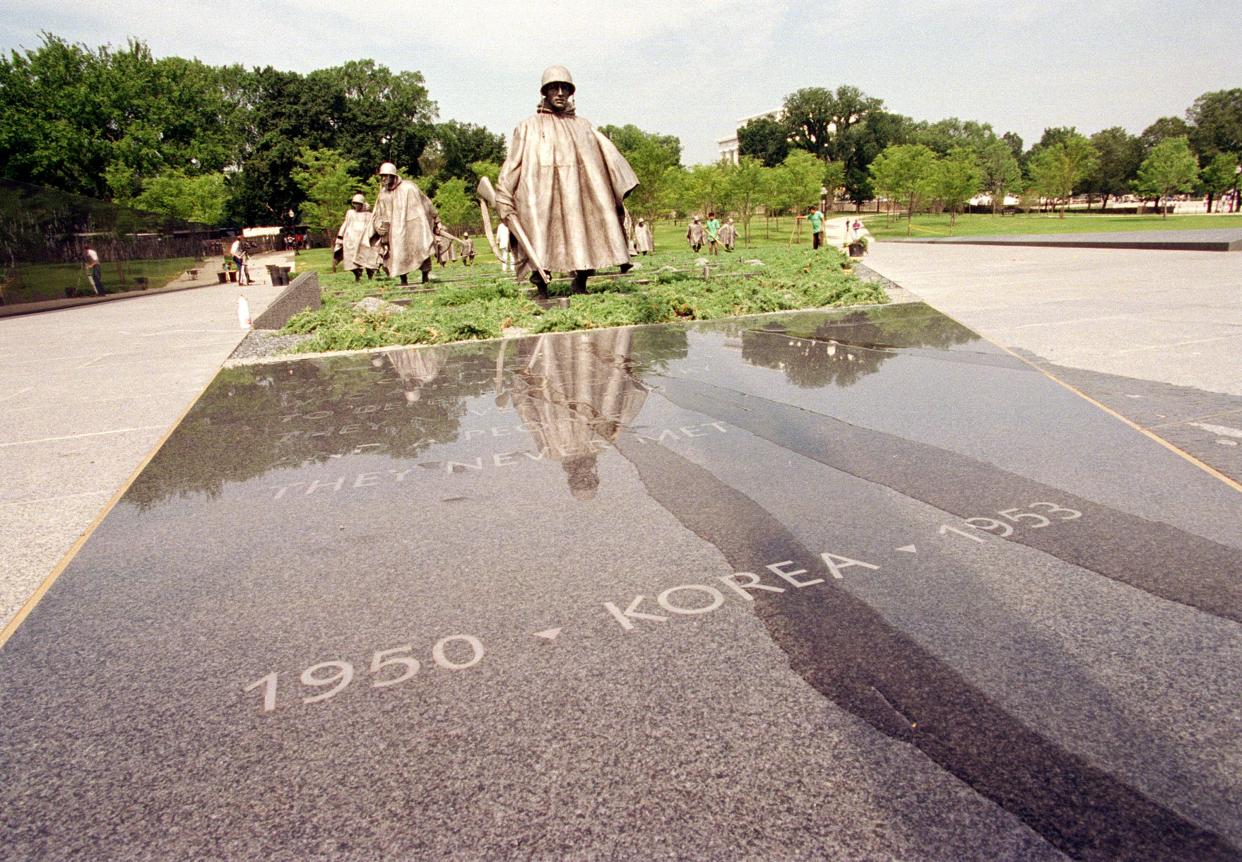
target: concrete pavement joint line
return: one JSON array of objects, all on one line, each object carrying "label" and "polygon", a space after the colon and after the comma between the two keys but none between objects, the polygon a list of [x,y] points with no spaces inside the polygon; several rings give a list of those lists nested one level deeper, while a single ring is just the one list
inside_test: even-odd
[{"label": "concrete pavement joint line", "polygon": [[1136,348],[1131,348],[1115,351],[1108,355],[1118,356],[1154,350],[1161,350],[1232,339],[1242,338],[1242,333],[1232,334],[1165,344],[1149,345]]},{"label": "concrete pavement joint line", "polygon": [[8,623],[0,631],[0,650],[37,605],[74,558],[78,552],[129,489],[211,385],[210,381],[199,390],[198,394],[176,418],[157,442],[148,452],[126,480],[64,555],[59,562]]},{"label": "concrete pavement joint line", "polygon": [[159,429],[165,427],[161,425],[152,425],[84,433],[80,434],[51,437],[0,443],[0,448],[49,442],[53,442],[90,437]]},{"label": "concrete pavement joint line", "polygon": [[[1224,474],[1145,427],[1138,424],[1077,388],[1055,376],[1048,370],[1037,363],[1018,353],[976,329],[972,329],[978,336],[1039,371],[1050,379],[1122,422],[1153,440],[1227,485],[1234,490],[1242,493],[1242,484]],[[960,325],[965,325],[954,316],[935,306],[930,301],[924,300],[930,306]],[[1206,340],[1221,340],[1238,336],[1225,336]]]},{"label": "concrete pavement joint line", "polygon": [[33,390],[33,387],[25,387],[16,391],[0,397],[0,402],[6,401],[20,396]]},{"label": "concrete pavement joint line", "polygon": [[1038,370],[1059,385],[1076,394],[1103,411],[1143,434],[1224,483],[1236,491],[1242,493],[1242,484],[1224,474],[1145,427],[1136,423],[1072,385],[1056,377],[1046,369],[1001,345],[997,345]]}]

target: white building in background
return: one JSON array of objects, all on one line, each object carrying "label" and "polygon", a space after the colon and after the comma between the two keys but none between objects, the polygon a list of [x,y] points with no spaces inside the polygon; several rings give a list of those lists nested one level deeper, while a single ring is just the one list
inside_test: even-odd
[{"label": "white building in background", "polygon": [[742,118],[736,121],[735,129],[732,135],[724,138],[716,139],[720,159],[725,160],[732,164],[737,164],[739,160],[739,142],[737,130],[753,120],[762,119],[780,119],[781,109],[775,109],[762,113]]}]

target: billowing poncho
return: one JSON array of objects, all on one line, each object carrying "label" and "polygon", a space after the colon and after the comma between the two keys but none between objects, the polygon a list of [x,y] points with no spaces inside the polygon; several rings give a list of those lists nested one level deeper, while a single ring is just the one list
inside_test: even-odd
[{"label": "billowing poncho", "polygon": [[727,247],[732,248],[736,239],[736,230],[733,224],[728,222],[720,227],[718,237],[721,243]]},{"label": "billowing poncho", "polygon": [[638,253],[649,252],[653,251],[653,239],[650,225],[643,222],[635,226],[635,245]]},{"label": "billowing poncho", "polygon": [[378,246],[371,242],[373,235],[373,213],[365,210],[357,211],[352,208],[346,212],[344,221],[339,230],[337,237],[342,243],[342,261],[346,270],[366,269],[371,270],[377,269],[379,264]]},{"label": "billowing poncho", "polygon": [[701,223],[697,221],[693,221],[689,226],[686,235],[688,240],[691,245],[702,245],[705,238],[705,234],[704,229]]},{"label": "billowing poncho", "polygon": [[438,214],[434,205],[414,182],[402,179],[393,191],[381,190],[376,203],[373,221],[375,232],[386,240],[389,249],[386,265],[390,276],[397,277],[418,269],[432,255],[435,235],[438,227]]},{"label": "billowing poncho", "polygon": [[[630,263],[629,244],[623,227],[623,199],[639,184],[635,173],[614,145],[585,119],[576,117],[571,109],[557,115],[541,105],[540,112],[520,123],[512,135],[507,158],[501,169],[496,188],[497,213],[502,220],[514,213],[546,270],[564,272],[593,269]],[[534,268],[513,238],[518,279],[524,279]]]}]

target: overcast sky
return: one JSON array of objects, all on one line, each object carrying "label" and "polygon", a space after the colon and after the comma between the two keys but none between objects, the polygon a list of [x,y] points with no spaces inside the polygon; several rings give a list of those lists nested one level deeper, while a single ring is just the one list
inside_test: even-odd
[{"label": "overcast sky", "polygon": [[1115,2],[1111,0],[923,0],[918,3],[762,0],[565,2],[554,0],[476,4],[336,0],[257,0],[249,3],[176,0],[96,0],[90,2],[4,1],[0,48],[36,48],[41,30],[89,45],[121,45],[131,36],[144,40],[157,56],[179,55],[217,64],[269,65],[303,72],[368,57],[395,70],[421,71],[442,118],[478,123],[505,135],[536,106],[540,71],[552,62],[569,66],[578,86],[577,111],[599,125],[633,123],[644,129],[680,137],[685,163],[715,160],[717,138],[732,134],[737,119],[779,107],[784,96],[799,87],[854,85],[899,113],[930,121],[952,116],[991,123],[997,133],[1016,131],[1029,146],[1047,126],[1071,125],[1088,134],[1116,124],[1136,133],[1160,116],[1181,115],[1204,92],[1242,86],[1238,0]]}]

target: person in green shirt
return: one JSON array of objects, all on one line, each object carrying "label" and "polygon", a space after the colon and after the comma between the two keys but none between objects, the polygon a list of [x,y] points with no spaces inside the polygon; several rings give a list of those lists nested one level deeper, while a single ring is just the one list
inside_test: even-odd
[{"label": "person in green shirt", "polygon": [[721,223],[716,217],[714,212],[708,212],[708,220],[705,226],[708,242],[709,254],[718,255],[719,251],[719,232],[721,227]]},{"label": "person in green shirt", "polygon": [[824,218],[817,206],[811,206],[809,210],[808,220],[811,226],[813,246],[813,250],[817,250],[820,248],[822,239],[822,229]]}]

